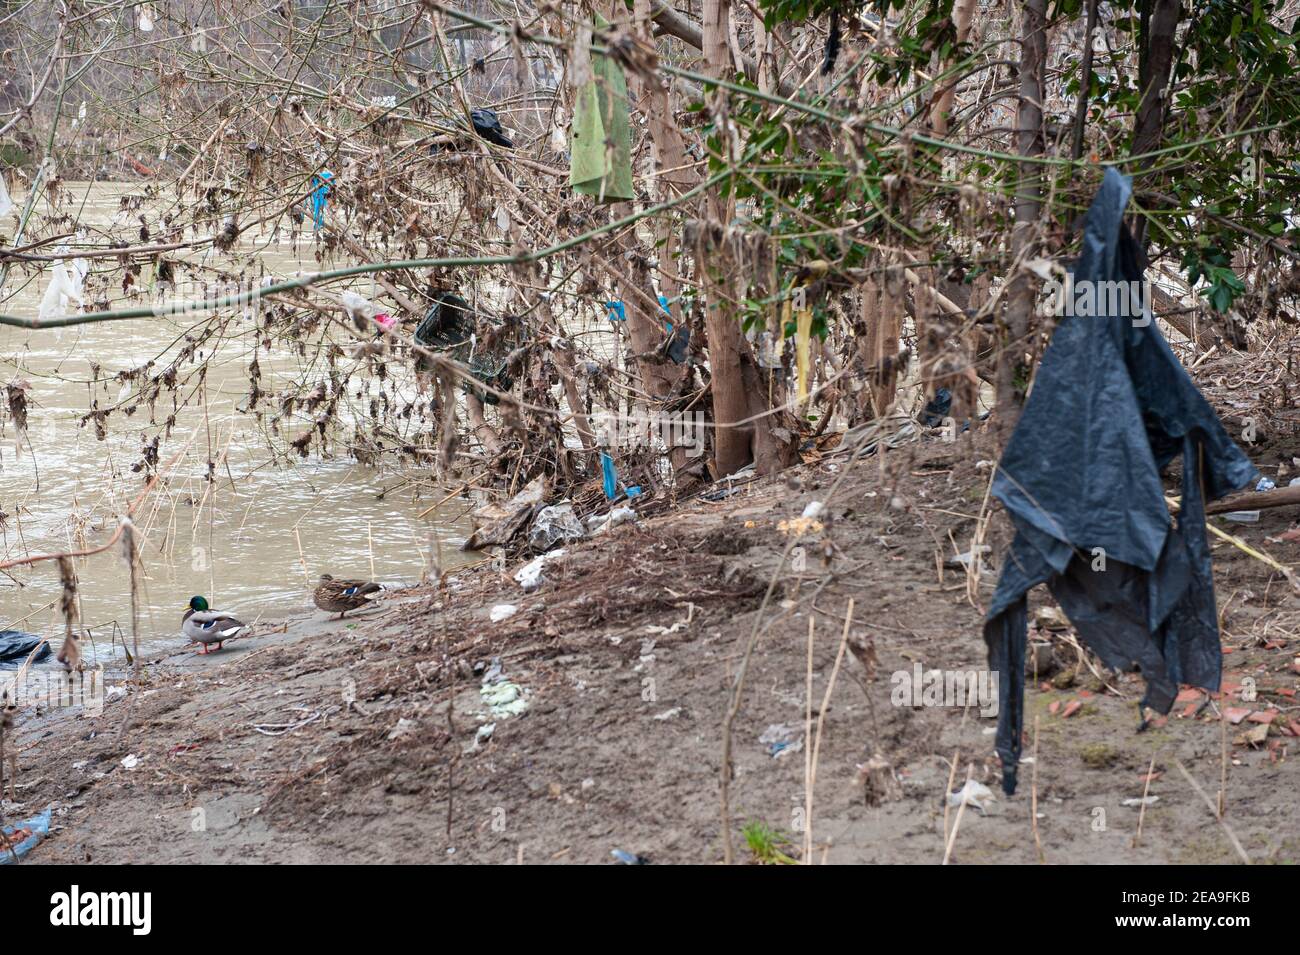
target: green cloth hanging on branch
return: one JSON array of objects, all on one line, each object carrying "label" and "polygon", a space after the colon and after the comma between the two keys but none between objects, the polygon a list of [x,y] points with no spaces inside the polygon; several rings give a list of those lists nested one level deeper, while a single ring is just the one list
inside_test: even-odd
[{"label": "green cloth hanging on branch", "polygon": [[[619,201],[633,199],[631,152],[631,132],[629,116],[627,83],[621,67],[608,56],[592,53],[591,58],[591,79],[577,90],[571,136],[571,164],[570,183],[575,192],[595,197],[599,201]],[[596,25],[602,29],[610,25],[598,16]]]}]

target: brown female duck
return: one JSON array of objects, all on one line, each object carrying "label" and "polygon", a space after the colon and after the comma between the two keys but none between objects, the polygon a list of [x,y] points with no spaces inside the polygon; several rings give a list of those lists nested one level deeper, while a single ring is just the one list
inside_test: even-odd
[{"label": "brown female duck", "polygon": [[337,580],[328,574],[322,574],[318,585],[313,594],[315,605],[325,611],[339,614],[340,619],[349,611],[366,606],[382,589],[381,585],[373,582],[358,580]]}]

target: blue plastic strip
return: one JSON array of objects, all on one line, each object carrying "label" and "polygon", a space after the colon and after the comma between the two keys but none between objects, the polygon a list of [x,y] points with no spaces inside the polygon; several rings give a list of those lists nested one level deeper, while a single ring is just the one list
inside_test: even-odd
[{"label": "blue plastic strip", "polygon": [[617,496],[617,475],[612,457],[604,452],[600,452],[601,464],[603,475],[603,488],[607,499],[612,500]]}]

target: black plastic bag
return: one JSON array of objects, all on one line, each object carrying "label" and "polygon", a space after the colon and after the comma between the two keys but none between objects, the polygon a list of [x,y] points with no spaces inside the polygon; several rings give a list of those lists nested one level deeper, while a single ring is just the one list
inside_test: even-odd
[{"label": "black plastic bag", "polygon": [[[476,379],[499,391],[508,391],[514,383],[508,372],[507,362],[500,346],[490,347],[484,344],[489,327],[479,329],[479,318],[486,327],[490,321],[484,316],[479,316],[463,298],[451,292],[441,292],[435,296],[431,307],[413,335],[416,344],[431,351],[436,351],[468,366]],[[416,370],[429,371],[432,366],[425,355],[416,354]],[[487,404],[497,404],[498,396],[482,389],[474,389]]]},{"label": "black plastic bag", "polygon": [[676,364],[683,364],[686,360],[689,353],[690,337],[690,328],[683,323],[675,325],[666,342],[666,355]]},{"label": "black plastic bag", "polygon": [[507,148],[513,148],[514,144],[505,134],[496,111],[488,108],[476,108],[471,110],[470,117],[475,132],[482,138],[494,144]]},{"label": "black plastic bag", "polygon": [[[1003,503],[1017,532],[1003,569],[984,628],[991,670],[999,672],[998,752],[1002,762],[1004,791],[1014,793],[1021,747],[1028,589],[1045,582],[1087,646],[1111,669],[1140,670],[1148,686],[1142,705],[1167,714],[1182,683],[1218,690],[1222,664],[1209,549],[1205,537],[1205,498],[1214,500],[1253,481],[1256,469],[1231,439],[1154,324],[1149,313],[1123,315],[1076,307],[1088,293],[1097,304],[1104,282],[1139,283],[1122,288],[1141,289],[1141,253],[1122,218],[1132,188],[1129,180],[1110,168],[1087,214],[1082,254],[1073,271],[1072,308],[1061,321],[1044,355],[1024,411],[999,465],[991,493]],[[1182,500],[1177,522],[1171,521],[1160,473],[1179,454],[1182,458]]]},{"label": "black plastic bag", "polygon": [[[22,631],[9,629],[0,631],[0,668],[14,668],[20,666],[35,647],[42,643],[43,638]],[[48,658],[52,652],[49,644],[45,641],[33,659],[33,662],[40,662]]]}]

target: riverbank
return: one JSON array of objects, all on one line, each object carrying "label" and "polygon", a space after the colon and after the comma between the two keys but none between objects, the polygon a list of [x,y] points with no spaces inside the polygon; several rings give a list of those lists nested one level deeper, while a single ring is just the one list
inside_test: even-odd
[{"label": "riverbank", "polygon": [[[377,455],[377,443],[392,449],[431,446],[434,427],[388,418],[376,407],[408,407],[421,396],[408,360],[392,361],[379,381],[365,365],[346,360],[330,383],[299,350],[352,346],[352,338],[316,328],[300,341],[227,339],[207,332],[196,352],[193,314],[171,314],[155,262],[142,267],[131,284],[112,277],[93,259],[84,297],[116,307],[160,306],[148,322],[94,324],[46,331],[0,327],[0,380],[20,384],[32,411],[25,439],[8,420],[4,434],[20,441],[20,451],[3,456],[0,480],[0,563],[92,544],[153,474],[160,479],[135,516],[146,586],[137,591],[139,640],[148,653],[160,652],[173,637],[176,612],[194,593],[251,617],[291,613],[303,604],[302,585],[322,572],[417,581],[437,551],[446,563],[462,558],[457,548],[471,530],[460,501],[436,506],[447,490],[429,473],[427,456]],[[311,239],[295,242],[269,228],[250,231],[237,245],[200,263],[185,253],[166,263],[181,286],[170,298],[205,297],[222,274],[234,277],[247,269],[278,278],[353,260],[344,255],[322,262]],[[137,182],[78,182],[66,178],[62,187],[74,203],[80,225],[94,233],[115,229],[128,209],[157,231],[169,205]],[[82,624],[105,643],[131,621],[130,578],[124,561],[100,558],[78,564]],[[0,587],[0,624],[42,633],[62,631],[59,577],[40,566],[18,565]],[[6,288],[5,310],[38,316],[49,279],[45,276]],[[336,426],[319,431],[310,452],[290,446],[320,415],[318,388],[329,394]],[[262,302],[250,318],[272,323],[276,307]],[[173,387],[182,399],[165,412]],[[92,408],[107,409],[103,419],[86,415]]]},{"label": "riverbank", "polygon": [[[1026,696],[1028,745],[1020,790],[1008,800],[998,790],[991,720],[962,707],[895,705],[896,673],[983,667],[982,614],[997,574],[986,567],[976,583],[946,558],[968,548],[982,506],[991,451],[978,436],[952,445],[928,438],[885,455],[897,486],[889,493],[876,457],[861,458],[815,522],[801,517],[841,476],[848,455],[825,457],[711,503],[699,497],[662,516],[624,525],[566,550],[533,594],[487,564],[450,574],[443,585],[401,590],[353,620],[296,615],[208,657],[182,652],[148,663],[126,740],[117,740],[127,701],[111,699],[102,716],[19,717],[19,806],[6,804],[6,819],[53,805],[56,829],[30,857],[35,862],[610,862],[613,849],[665,863],[721,860],[719,773],[730,691],[753,634],[758,634],[732,730],[731,814],[737,860],[755,858],[741,830],[748,825],[760,857],[799,856],[804,812],[809,619],[815,620],[812,665],[813,738],[828,680],[835,675],[821,730],[813,808],[814,858],[834,862],[940,862],[957,816],[943,801],[970,774],[998,794],[984,813],[965,809],[950,854],[957,863],[1038,861],[1030,808],[1036,796],[1042,859],[1048,862],[1233,862],[1237,850],[1177,766],[1179,761],[1211,797],[1227,772],[1228,825],[1253,862],[1300,862],[1293,794],[1299,783],[1294,632],[1300,600],[1238,548],[1216,542],[1215,556],[1226,656],[1229,723],[1219,720],[1220,703],[1192,693],[1146,733],[1135,733],[1140,677],[1099,678],[1072,653],[1070,631],[1045,611],[1031,635],[1052,646]],[[759,609],[792,534],[801,532],[795,570],[778,574],[765,610]],[[1243,533],[1251,541],[1280,533],[1287,519],[1275,510]],[[995,518],[987,540],[997,560],[1006,542]],[[854,607],[846,652],[838,654],[849,600]],[[1236,701],[1246,676],[1256,681],[1255,701]],[[518,610],[493,622],[493,608],[505,603]],[[1131,802],[1156,795],[1143,812]]]}]

